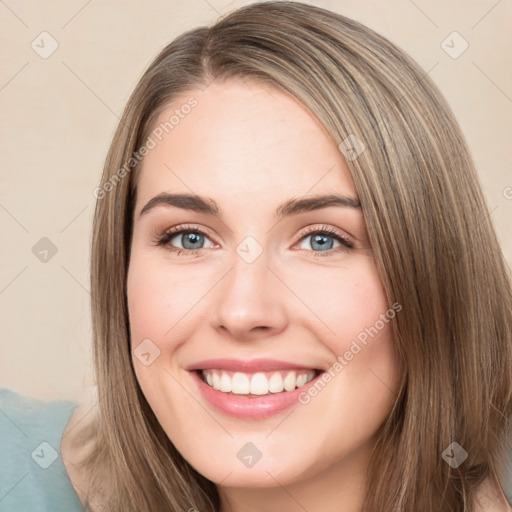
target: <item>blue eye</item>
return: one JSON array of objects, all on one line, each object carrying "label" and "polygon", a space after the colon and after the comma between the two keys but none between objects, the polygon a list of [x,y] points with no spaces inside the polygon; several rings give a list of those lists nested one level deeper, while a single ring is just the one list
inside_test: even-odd
[{"label": "blue eye", "polygon": [[[309,245],[313,250],[315,257],[322,256],[328,256],[338,252],[350,250],[354,248],[354,244],[347,238],[328,226],[324,226],[321,230],[316,229],[311,231],[302,236],[300,240],[301,242],[310,239]],[[337,247],[333,248],[335,242],[339,243]],[[302,246],[301,249],[305,249]]]},{"label": "blue eye", "polygon": [[[215,245],[204,231],[194,226],[178,226],[167,230],[157,238],[156,245],[165,247],[169,251],[192,256],[197,254],[201,249],[214,247]],[[314,253],[314,257],[321,256],[328,256],[340,252],[349,250],[354,248],[354,244],[346,237],[337,231],[327,226],[324,226],[320,229],[311,229],[300,237],[301,246],[308,238],[310,239],[309,248],[300,247],[301,250],[306,250]],[[174,240],[176,240],[182,246],[176,246]],[[207,241],[211,245],[204,246]],[[333,247],[337,242],[338,246]]]},{"label": "blue eye", "polygon": [[[176,251],[178,255],[184,252],[191,255],[197,254],[199,250],[204,248],[204,242],[209,239],[206,233],[199,229],[194,227],[184,226],[179,226],[176,228],[172,228],[163,233],[157,240],[157,245],[165,247],[172,252]],[[181,244],[181,247],[177,247],[170,242],[176,238]],[[211,247],[215,246],[211,243]]]},{"label": "blue eye", "polygon": [[175,235],[168,241],[170,242],[173,238],[177,238],[181,243],[183,248],[189,250],[195,250],[201,248],[204,243],[205,239],[205,235],[201,234],[197,232],[188,231],[186,232],[182,232]]}]

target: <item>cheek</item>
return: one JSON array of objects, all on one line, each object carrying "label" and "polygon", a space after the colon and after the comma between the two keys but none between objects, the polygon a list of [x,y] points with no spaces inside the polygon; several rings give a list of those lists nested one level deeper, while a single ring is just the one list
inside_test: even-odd
[{"label": "cheek", "polygon": [[197,286],[197,282],[193,282],[187,272],[180,269],[171,269],[148,259],[135,257],[131,263],[127,281],[127,296],[132,342],[134,346],[145,338],[152,338],[160,340],[173,338],[171,331],[180,328],[179,320],[184,317],[199,299],[202,291]]},{"label": "cheek", "polygon": [[[393,320],[401,309],[400,305],[388,305],[386,295],[372,258],[360,259],[351,265],[337,269],[318,267],[315,273],[295,273],[306,277],[296,280],[297,293],[307,298],[307,304],[315,315],[310,315],[306,329],[319,333],[326,333],[318,337],[331,353],[330,369],[327,386],[331,388],[333,395],[360,417],[361,398],[369,405],[388,408],[387,398],[393,399],[398,380],[396,351],[392,335]],[[322,286],[313,286],[312,283],[326,283]],[[346,397],[360,397],[353,401]],[[303,401],[307,402],[311,398],[306,396]]]},{"label": "cheek", "polygon": [[189,301],[186,296],[188,287],[183,272],[170,272],[162,265],[139,253],[134,253],[132,257],[127,278],[127,298],[130,326],[131,352],[135,374],[142,391],[160,422],[164,425],[169,410],[187,410],[186,398],[179,393],[173,393],[170,397],[162,393],[162,387],[172,387],[174,374],[170,359],[180,344],[182,323],[178,322],[186,313]]},{"label": "cheek", "polygon": [[[311,320],[309,328],[313,329],[313,321],[326,335],[321,340],[327,343],[334,352],[339,353],[348,349],[352,339],[363,338],[369,329],[373,332],[374,326],[385,338],[386,326],[390,319],[385,317],[389,308],[382,284],[372,259],[369,257],[353,259],[348,263],[337,268],[317,266],[307,269],[295,269],[286,276],[287,282],[294,283],[294,291],[308,307],[312,314],[306,316]],[[382,323],[383,314],[386,321]],[[314,331],[319,332],[317,327]]]}]

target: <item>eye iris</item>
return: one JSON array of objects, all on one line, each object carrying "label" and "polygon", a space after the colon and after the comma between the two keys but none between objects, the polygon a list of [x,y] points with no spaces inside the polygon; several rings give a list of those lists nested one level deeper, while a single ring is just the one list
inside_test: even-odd
[{"label": "eye iris", "polygon": [[[204,236],[203,235],[196,233],[191,232],[183,234],[182,233],[181,239],[183,247],[187,249],[195,249],[200,248],[201,243],[203,240]],[[193,245],[192,246],[188,246],[188,242],[189,242]],[[196,246],[199,245],[199,247]]]},{"label": "eye iris", "polygon": [[[321,234],[317,234],[312,237],[312,242],[311,246],[315,250],[315,244],[319,244],[319,247],[316,247],[316,248],[320,248],[320,250],[327,250],[331,249],[333,244],[333,240],[331,236]],[[330,238],[330,242],[329,244],[329,240]]]}]

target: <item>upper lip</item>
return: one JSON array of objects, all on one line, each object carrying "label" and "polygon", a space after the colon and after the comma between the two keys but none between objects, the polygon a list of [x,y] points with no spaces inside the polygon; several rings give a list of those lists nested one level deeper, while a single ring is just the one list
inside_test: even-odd
[{"label": "upper lip", "polygon": [[192,364],[185,368],[189,371],[211,369],[222,369],[230,371],[236,371],[248,373],[283,370],[303,369],[308,370],[314,370],[317,368],[313,367],[291,362],[271,359],[260,359],[244,360],[223,358],[221,359],[213,359],[203,360]]}]

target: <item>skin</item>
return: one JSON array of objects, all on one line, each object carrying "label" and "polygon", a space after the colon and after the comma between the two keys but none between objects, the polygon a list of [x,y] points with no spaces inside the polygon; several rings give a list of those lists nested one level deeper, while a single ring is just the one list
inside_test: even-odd
[{"label": "skin", "polygon": [[[363,329],[373,325],[388,308],[371,252],[361,210],[333,206],[276,221],[275,209],[283,200],[327,193],[357,197],[345,160],[322,126],[292,98],[267,86],[238,82],[212,83],[205,91],[193,90],[176,99],[161,115],[154,126],[164,121],[192,95],[199,104],[145,157],[139,181],[127,287],[132,346],[149,337],[161,353],[148,367],[133,357],[136,375],[145,396],[164,429],[182,455],[198,471],[219,486],[223,512],[361,511],[365,474],[376,431],[389,415],[399,382],[396,355],[388,323],[307,405],[298,404],[267,419],[249,420],[226,416],[205,401],[184,367],[205,358],[230,357],[241,359],[272,358],[300,363],[327,370]],[[63,436],[61,451],[66,470],[80,499],[84,502],[87,478],[76,466],[92,447],[80,443],[78,424],[95,420],[89,405],[85,404],[74,413]],[[225,214],[222,218],[162,205],[139,217],[140,210],[151,198],[162,192],[192,193],[216,199]],[[155,244],[155,237],[167,228],[189,223],[210,233],[196,256],[179,255]],[[304,233],[305,226],[334,228],[354,242],[354,249],[315,258],[320,251]],[[476,510],[509,511],[502,493],[486,479]],[[258,241],[264,253],[252,263],[245,262],[235,250],[248,234]],[[236,454],[249,441],[263,454],[257,464],[247,469]],[[176,247],[184,240],[178,235],[170,240]]]},{"label": "skin", "polygon": [[[343,155],[324,129],[295,99],[267,86],[228,81],[182,95],[160,115],[154,126],[164,121],[192,95],[199,103],[144,159],[139,180],[127,289],[133,348],[147,338],[158,346],[161,355],[148,367],[134,357],[136,375],[143,392],[166,433],[190,464],[220,487],[224,511],[339,510],[341,502],[345,512],[360,511],[364,473],[376,431],[391,411],[398,380],[394,348],[388,323],[310,403],[296,405],[270,418],[253,420],[232,418],[213,408],[198,391],[185,367],[200,360],[219,357],[280,359],[327,370],[365,327],[372,326],[388,308],[369,244],[361,209],[332,206],[276,221],[275,210],[285,200],[320,194],[337,194],[358,198]],[[223,218],[162,205],[140,216],[141,208],[160,192],[191,193],[214,198],[224,212]],[[209,233],[201,250],[194,256],[178,255],[155,243],[155,238],[167,228],[188,223]],[[300,236],[306,226],[332,228],[352,241],[354,249],[334,251],[340,244],[333,240],[329,256],[314,257],[323,251],[312,245],[312,236]],[[249,234],[259,243],[264,253],[250,264],[235,252],[238,245]],[[249,441],[263,453],[260,462],[247,469],[236,454]],[[180,234],[170,241],[177,247],[184,242]]]}]

